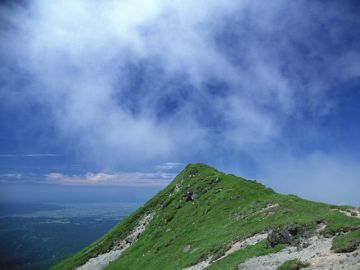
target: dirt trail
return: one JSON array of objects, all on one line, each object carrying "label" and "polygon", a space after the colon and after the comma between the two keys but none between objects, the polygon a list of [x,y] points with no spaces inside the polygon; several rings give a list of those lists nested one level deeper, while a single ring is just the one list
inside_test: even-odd
[{"label": "dirt trail", "polygon": [[182,269],[185,270],[200,270],[204,269],[209,266],[213,263],[224,258],[238,250],[246,248],[248,246],[257,244],[260,241],[266,239],[267,235],[267,233],[262,233],[264,234],[257,234],[244,240],[233,243],[230,248],[226,251],[224,256],[221,257],[216,260],[212,261],[213,256],[209,256],[205,261],[202,261],[198,263],[197,264],[187,268]]},{"label": "dirt trail", "polygon": [[359,218],[360,218],[360,209],[358,208],[351,208],[349,209],[344,210],[340,209],[332,209],[335,211],[339,211],[339,212],[344,214],[350,217]]},{"label": "dirt trail", "polygon": [[331,251],[332,242],[332,238],[326,238],[319,234],[322,227],[319,227],[317,235],[303,241],[309,245],[308,247],[304,248],[294,247],[290,246],[279,252],[274,254],[252,258],[239,265],[238,270],[274,270],[285,261],[294,259],[298,259],[301,261],[309,263],[311,265],[302,269],[315,270],[335,270],[339,269],[354,270],[360,270],[360,249],[350,253],[346,253],[336,254]]},{"label": "dirt trail", "polygon": [[274,270],[285,261],[295,259],[310,263],[310,266],[303,269],[316,270],[333,270],[337,269],[356,270],[360,270],[360,260],[359,249],[351,253],[345,254],[335,254],[330,250],[332,238],[314,237],[309,240],[310,246],[298,251],[296,247],[289,247],[277,253],[250,259],[239,265],[238,270]]},{"label": "dirt trail", "polygon": [[245,248],[248,246],[254,245],[258,243],[258,242],[267,238],[267,233],[262,233],[264,234],[257,234],[242,241],[235,242],[235,243],[231,245],[230,249],[228,249],[225,253],[225,255],[216,260],[216,261],[220,260],[237,251]]},{"label": "dirt trail", "polygon": [[[297,259],[309,263],[308,267],[303,269],[314,270],[335,270],[339,269],[354,270],[360,270],[360,248],[350,253],[344,253],[338,254],[331,251],[332,241],[333,238],[327,238],[321,235],[319,232],[325,228],[325,224],[319,224],[315,235],[309,238],[303,238],[299,246],[289,246],[277,253],[267,255],[253,258],[247,260],[238,266],[238,270],[274,270],[284,262],[288,260]],[[206,260],[202,261],[197,264],[187,268],[182,269],[185,270],[201,270],[205,269],[213,263],[224,258],[229,255],[239,250],[255,244],[267,237],[266,233],[261,234],[257,234],[244,240],[233,243],[230,248],[226,251],[224,256],[218,259],[213,261],[213,257],[209,256]]]},{"label": "dirt trail", "polygon": [[204,269],[210,265],[211,263],[211,259],[212,261],[213,256],[208,257],[205,261],[202,261],[198,263],[197,264],[190,267],[184,268],[181,270],[200,270]]},{"label": "dirt trail", "polygon": [[[216,260],[212,260],[213,256],[209,255],[207,259],[196,264],[190,267],[184,268],[182,269],[185,270],[200,270],[204,269],[209,266],[213,263],[220,260],[241,249],[243,249],[247,247],[248,246],[257,244],[258,242],[267,238],[267,233],[260,233],[253,236],[243,240],[239,241],[233,243],[229,249],[225,252],[224,256],[221,257]],[[279,205],[277,204],[269,203],[267,206],[260,210],[252,214],[252,215],[256,215],[260,213],[264,213],[273,211],[277,209]]]},{"label": "dirt trail", "polygon": [[83,265],[75,269],[77,270],[100,270],[104,268],[111,262],[115,260],[128,248],[136,241],[145,230],[150,221],[152,220],[153,216],[152,214],[148,214],[143,217],[138,224],[130,234],[115,247],[110,251],[106,253],[98,255],[98,256],[90,259]]}]

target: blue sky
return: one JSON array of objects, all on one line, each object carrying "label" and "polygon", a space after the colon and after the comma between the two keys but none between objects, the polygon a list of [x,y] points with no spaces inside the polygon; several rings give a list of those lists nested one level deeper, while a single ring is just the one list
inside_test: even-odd
[{"label": "blue sky", "polygon": [[260,181],[280,192],[296,194],[310,199],[360,205],[360,50],[360,8],[356,1],[264,1],[164,1],[160,0],[140,1],[43,1],[2,1],[0,10],[0,180],[4,194],[18,185],[52,187],[103,186],[157,188],[164,186],[188,162],[205,162],[223,170]]}]

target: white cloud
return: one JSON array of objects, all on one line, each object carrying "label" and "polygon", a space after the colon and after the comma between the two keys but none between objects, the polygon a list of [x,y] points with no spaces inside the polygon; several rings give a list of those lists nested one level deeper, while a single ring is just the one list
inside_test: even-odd
[{"label": "white cloud", "polygon": [[[1,9],[1,16],[9,25],[0,30],[3,37],[1,47],[2,57],[27,76],[31,82],[22,88],[21,96],[49,107],[60,136],[67,139],[81,157],[106,166],[110,164],[129,164],[188,158],[195,154],[226,149],[231,149],[235,152],[250,151],[254,145],[267,145],[282,139],[283,128],[289,118],[309,111],[316,115],[322,115],[328,112],[332,104],[327,98],[327,91],[337,70],[326,70],[338,58],[325,50],[321,42],[313,38],[313,26],[342,17],[331,8],[314,2],[311,11],[303,4],[279,0],[264,4],[256,1],[166,1],[160,0],[140,1],[52,1],[36,0],[30,2],[27,8]],[[226,89],[215,95],[210,93],[205,85],[213,80],[226,83]],[[10,81],[2,88],[0,93],[9,100],[18,91]],[[21,81],[11,68],[3,68],[0,75],[8,80]],[[354,64],[342,77],[347,78],[357,75],[357,68]],[[310,51],[311,57],[307,58],[296,50],[295,45]],[[324,62],[313,66],[306,61],[320,57]],[[340,65],[346,66],[347,50],[343,50]],[[331,32],[334,41],[339,35],[335,28]],[[174,103],[164,101],[176,99]],[[144,85],[137,86],[144,79]]]},{"label": "white cloud", "polygon": [[79,185],[83,186],[102,185],[121,186],[142,187],[163,187],[167,185],[175,176],[175,174],[162,172],[148,172],[150,173],[143,172],[121,173],[93,173],[89,172],[85,174],[67,175],[62,173],[54,172],[45,175],[45,183],[49,184],[70,185]]},{"label": "white cloud", "polygon": [[157,168],[157,169],[162,171],[163,170],[172,170],[180,167],[185,165],[185,164],[177,162],[168,162],[161,164],[155,167]]}]

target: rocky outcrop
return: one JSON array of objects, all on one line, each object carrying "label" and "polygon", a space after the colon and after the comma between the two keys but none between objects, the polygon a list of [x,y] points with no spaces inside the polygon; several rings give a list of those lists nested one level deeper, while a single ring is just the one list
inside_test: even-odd
[{"label": "rocky outcrop", "polygon": [[300,225],[292,224],[278,230],[274,230],[269,233],[266,240],[266,245],[271,248],[279,244],[286,244],[294,246],[295,245],[299,244]]},{"label": "rocky outcrop", "polygon": [[190,189],[190,190],[186,192],[183,196],[183,199],[186,201],[195,201],[197,196],[194,192],[194,191]]},{"label": "rocky outcrop", "polygon": [[237,269],[242,270],[274,270],[287,260],[291,260],[298,259],[308,264],[308,267],[304,268],[304,270],[338,270],[336,269],[356,270],[360,270],[360,259],[359,250],[350,253],[342,254],[336,254],[331,251],[332,238],[327,238],[321,235],[316,235],[305,240],[309,245],[305,248],[301,248],[302,245],[296,246],[289,246],[277,253],[251,258],[239,265]]}]

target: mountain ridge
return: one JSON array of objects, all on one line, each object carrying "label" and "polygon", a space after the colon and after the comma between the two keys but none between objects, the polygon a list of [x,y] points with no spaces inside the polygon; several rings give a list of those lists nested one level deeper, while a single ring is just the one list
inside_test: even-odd
[{"label": "mountain ridge", "polygon": [[[284,250],[313,241],[314,235],[321,237],[328,244],[338,239],[340,248],[349,247],[348,252],[355,252],[360,244],[358,212],[349,208],[304,200],[294,195],[281,195],[254,180],[249,180],[230,174],[223,173],[205,164],[188,164],[175,178],[171,183],[126,219],[122,221],[100,239],[73,256],[62,261],[50,269],[194,269],[234,269],[247,260],[273,253],[281,254]],[[297,228],[293,237],[290,228]],[[355,214],[345,215],[339,211]],[[276,240],[270,244],[271,237]],[[107,257],[104,261],[98,259]],[[252,237],[257,240],[252,242]]]}]

